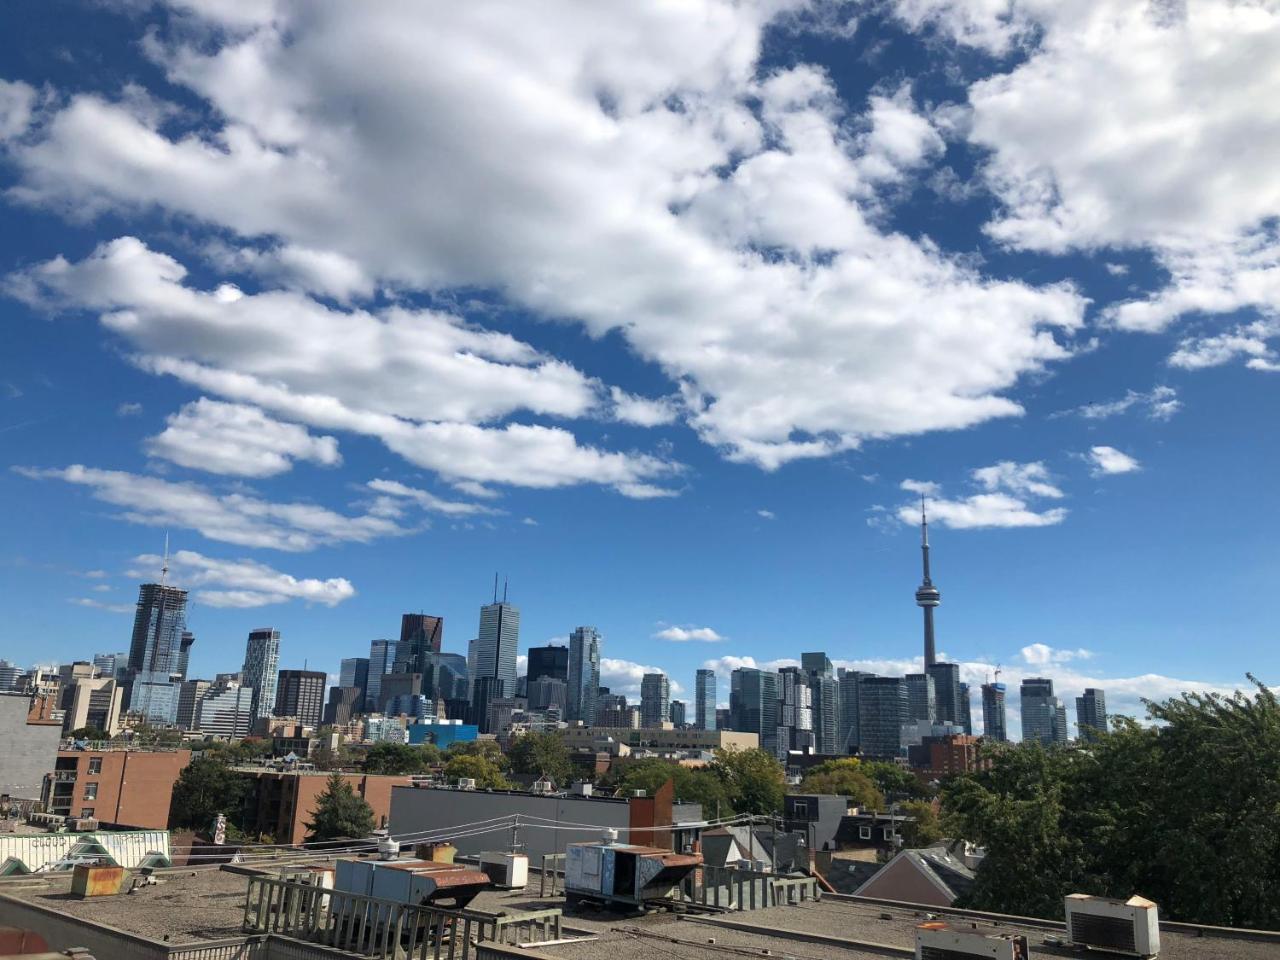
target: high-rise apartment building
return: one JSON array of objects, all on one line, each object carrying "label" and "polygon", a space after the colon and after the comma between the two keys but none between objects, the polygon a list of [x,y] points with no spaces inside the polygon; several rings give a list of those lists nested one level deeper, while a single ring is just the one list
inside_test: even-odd
[{"label": "high-rise apartment building", "polygon": [[20,688],[21,682],[26,670],[7,660],[0,658],[0,691],[14,691]]},{"label": "high-rise apartment building", "polygon": [[196,639],[193,633],[189,631],[183,631],[180,638],[176,662],[171,672],[181,680],[185,680],[188,674],[191,649]]},{"label": "high-rise apartment building", "polygon": [[960,668],[957,663],[936,662],[925,667],[925,673],[933,679],[936,699],[936,722],[961,725],[962,720]]},{"label": "high-rise apartment building", "polygon": [[907,723],[908,693],[905,679],[900,677],[862,676],[858,682],[858,704],[860,748],[864,755],[876,758],[896,758],[902,751],[902,727]]},{"label": "high-rise apartment building", "polygon": [[579,626],[571,632],[568,659],[568,698],[566,718],[571,722],[579,721],[589,726],[599,722],[596,716],[599,691],[599,677],[601,637],[595,626]]},{"label": "high-rise apartment building", "polygon": [[806,652],[801,654],[801,669],[807,676],[834,676],[833,664],[824,652]]},{"label": "high-rise apartment building", "polygon": [[322,720],[325,698],[326,674],[320,671],[300,670],[279,670],[275,701],[275,715],[282,717],[296,717],[303,725],[319,726]]},{"label": "high-rise apartment building", "polygon": [[527,654],[527,676],[530,683],[543,678],[554,679],[568,682],[570,649],[564,646],[546,645],[547,646],[530,647]]},{"label": "high-rise apartment building", "polygon": [[677,728],[682,728],[687,724],[686,704],[683,700],[670,700],[669,713],[670,722]]},{"label": "high-rise apartment building", "polygon": [[366,687],[366,700],[365,709],[370,712],[380,710],[382,677],[392,672],[396,656],[397,640],[379,639],[371,642]]},{"label": "high-rise apartment building", "polygon": [[210,681],[199,679],[191,679],[183,682],[179,690],[179,696],[176,717],[176,725],[183,730],[197,730],[196,715],[199,701],[212,685]]},{"label": "high-rise apartment building", "polygon": [[839,692],[839,707],[840,723],[838,733],[838,753],[847,754],[857,753],[860,748],[859,698],[858,685],[861,678],[868,675],[861,672],[843,669],[838,678]]},{"label": "high-rise apartment building", "polygon": [[904,677],[908,693],[908,719],[913,722],[924,722],[930,724],[937,722],[938,716],[934,677],[925,673],[908,674]]},{"label": "high-rise apartment building", "polygon": [[546,710],[554,706],[564,714],[568,693],[568,688],[565,680],[550,676],[541,676],[536,679],[530,679],[527,684],[526,692],[529,708],[533,710]]},{"label": "high-rise apartment building", "polygon": [[841,753],[839,686],[832,663],[824,652],[808,652],[801,655],[801,667],[808,678],[812,707],[813,750],[817,753],[826,755]]},{"label": "high-rise apartment building", "polygon": [[236,739],[248,736],[254,726],[254,704],[261,701],[252,688],[232,680],[225,680],[210,687],[197,702],[195,720],[196,726],[203,734]]},{"label": "high-rise apartment building", "polygon": [[[128,651],[123,652],[95,654],[93,658],[94,665],[100,677],[110,677],[119,680],[123,679],[128,666]],[[5,689],[1,684],[0,689]]]},{"label": "high-rise apartment building", "polygon": [[1108,727],[1104,690],[1094,688],[1086,688],[1082,696],[1076,698],[1076,706],[1078,733],[1081,740],[1085,739],[1089,731],[1107,733]]},{"label": "high-rise apartment building", "polygon": [[443,618],[419,613],[408,613],[402,615],[401,631],[391,672],[410,673],[424,673],[427,654],[441,652],[443,635]]},{"label": "high-rise apartment building", "polygon": [[1002,683],[987,683],[982,686],[983,731],[983,737],[998,742],[1007,742],[1006,705],[1006,685]]},{"label": "high-rise apartment building", "polygon": [[667,676],[662,673],[647,673],[642,677],[641,690],[641,726],[647,728],[657,728],[669,719],[670,685]]},{"label": "high-rise apartment building", "polygon": [[732,729],[736,731],[756,733],[759,737],[760,747],[776,755],[778,747],[777,738],[779,698],[779,677],[777,673],[753,668],[738,668],[731,673],[730,709]]},{"label": "high-rise apartment building", "polygon": [[972,714],[970,685],[962,682],[959,686],[960,695],[959,712],[959,725],[963,728],[965,735],[972,736]]},{"label": "high-rise apartment building", "polygon": [[698,729],[711,730],[716,729],[716,695],[717,683],[715,671],[709,669],[697,669],[695,683],[694,713],[693,726]]},{"label": "high-rise apartment building", "polygon": [[251,630],[248,636],[244,660],[241,672],[241,689],[251,689],[253,719],[272,716],[274,712],[279,658],[280,632],[272,627],[263,627]]},{"label": "high-rise apartment building", "polygon": [[1066,741],[1065,721],[1065,708],[1054,694],[1053,680],[1046,678],[1026,678],[1021,682],[1020,695],[1022,738],[1025,743],[1038,742],[1045,745]]},{"label": "high-rise apartment building", "polygon": [[164,674],[176,671],[181,650],[182,638],[186,628],[187,591],[162,584],[151,583],[140,585],[127,665],[131,671]]},{"label": "high-rise apartment building", "polygon": [[779,759],[785,759],[789,750],[812,752],[814,744],[812,708],[812,696],[807,675],[798,667],[784,667],[778,672],[779,684],[778,689],[779,701],[776,751]]}]

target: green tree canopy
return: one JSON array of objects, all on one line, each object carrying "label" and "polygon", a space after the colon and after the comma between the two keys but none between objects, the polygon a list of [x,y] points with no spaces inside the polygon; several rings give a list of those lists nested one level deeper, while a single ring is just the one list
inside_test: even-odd
[{"label": "green tree canopy", "polygon": [[758,747],[744,750],[724,749],[718,751],[711,768],[724,784],[736,812],[763,815],[780,813],[785,792],[785,776],[782,764],[770,753]]},{"label": "green tree canopy", "polygon": [[872,781],[888,802],[910,799],[926,799],[933,795],[932,790],[927,786],[910,770],[890,761],[863,761],[862,770]]},{"label": "green tree canopy", "polygon": [[440,750],[432,744],[415,745],[387,742],[379,742],[370,747],[364,758],[364,770],[371,774],[406,775],[421,773],[440,761]]},{"label": "green tree canopy", "polygon": [[904,845],[908,848],[926,847],[942,839],[944,835],[942,830],[939,816],[931,802],[920,800],[912,800],[899,805],[897,812],[913,818],[904,822],[901,829]]},{"label": "green tree canopy", "polygon": [[507,751],[507,756],[512,772],[550,778],[557,786],[564,787],[569,783],[573,772],[570,754],[562,735],[556,732],[527,732],[516,738]]},{"label": "green tree canopy", "polygon": [[446,761],[458,756],[480,756],[488,759],[504,771],[509,769],[509,759],[495,740],[478,739],[471,741],[461,741],[450,744],[445,755]]},{"label": "green tree canopy", "polygon": [[205,753],[194,757],[182,771],[174,785],[171,804],[170,827],[210,831],[218,813],[238,820],[248,785],[243,777],[232,770],[222,758]]},{"label": "green tree canopy", "polygon": [[1258,684],[1252,695],[1188,694],[1146,707],[1156,726],[1145,727],[1119,717],[1111,733],[1093,737],[1078,750],[1045,750],[1036,745],[1004,746],[986,753],[991,768],[953,779],[943,787],[944,823],[951,834],[982,844],[987,852],[966,903],[985,910],[1060,917],[1063,896],[1074,891],[1121,898],[1137,893],[1156,901],[1170,920],[1280,930],[1280,772],[1280,705],[1272,691]]},{"label": "green tree canopy", "polygon": [[107,741],[111,739],[106,731],[96,726],[89,725],[77,729],[70,732],[69,736],[77,740],[96,741]]},{"label": "green tree canopy", "polygon": [[487,756],[460,752],[449,757],[445,765],[445,776],[450,779],[474,779],[478,789],[512,789],[513,785],[506,779],[500,766]]},{"label": "green tree canopy", "polygon": [[796,791],[802,793],[832,794],[848,797],[851,804],[876,810],[885,810],[884,796],[866,773],[861,762],[855,758],[844,758],[824,762],[812,768],[803,779]]},{"label": "green tree canopy", "polygon": [[338,773],[332,773],[328,779],[325,790],[317,796],[311,819],[306,824],[306,842],[346,839],[359,839],[369,837],[374,829],[374,814],[368,803],[357,794],[349,782]]},{"label": "green tree canopy", "polygon": [[702,806],[703,818],[708,819],[731,816],[737,811],[724,781],[711,768],[691,768],[657,758],[646,758],[637,760],[623,760],[614,765],[604,783],[606,787],[618,789],[628,792],[643,789],[651,796],[669,779],[673,781],[674,799],[678,802],[698,803]]}]

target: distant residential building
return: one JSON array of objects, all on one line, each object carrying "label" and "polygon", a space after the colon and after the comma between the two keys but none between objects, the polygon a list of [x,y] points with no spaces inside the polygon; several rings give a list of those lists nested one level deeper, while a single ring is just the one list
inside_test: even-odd
[{"label": "distant residential building", "polygon": [[777,673],[753,668],[737,668],[731,674],[730,706],[732,730],[758,734],[760,747],[775,755],[778,749],[777,736],[779,697],[779,677]]},{"label": "distant residential building", "polygon": [[[608,693],[599,696],[595,706],[596,726],[605,727],[633,727],[633,713],[624,695]],[[634,711],[634,726],[639,727],[639,712]]]},{"label": "distant residential building", "polygon": [[658,727],[669,719],[670,685],[666,675],[659,672],[643,674],[641,685],[641,725],[647,728]]},{"label": "distant residential building", "polygon": [[934,681],[936,704],[936,721],[962,724],[962,701],[960,673],[959,665],[955,663],[937,662],[925,667],[925,671]]},{"label": "distant residential building", "polygon": [[568,683],[570,650],[567,646],[551,645],[529,647],[527,654],[527,675],[529,683],[545,678],[559,680]]},{"label": "distant residential building", "polygon": [[379,639],[371,642],[367,675],[366,698],[366,710],[375,711],[380,710],[381,684],[383,676],[391,672],[396,656],[397,641]]},{"label": "distant residential building", "polygon": [[176,712],[175,723],[178,728],[185,731],[196,729],[196,711],[199,700],[212,686],[212,682],[201,679],[191,679],[183,682],[179,689],[178,707]]},{"label": "distant residential building", "polygon": [[[307,833],[307,823],[313,819],[317,797],[325,791],[330,774],[322,772],[312,773],[264,771],[246,772],[241,770],[238,774],[246,780],[250,790],[244,804],[245,831],[254,835],[264,833],[273,834],[279,842],[295,844],[303,842]],[[384,827],[389,819],[392,787],[412,785],[410,777],[355,774],[339,774],[373,810],[375,826]]]},{"label": "distant residential building", "polygon": [[931,723],[937,722],[938,716],[934,677],[926,673],[908,674],[904,677],[908,693],[908,717],[911,721]]},{"label": "distant residential building", "polygon": [[245,656],[241,672],[243,686],[252,690],[252,718],[265,717],[275,715],[275,699],[278,683],[280,632],[272,627],[262,627],[250,631],[247,642]]},{"label": "distant residential building", "polygon": [[127,699],[129,712],[139,715],[149,724],[165,726],[175,724],[181,684],[179,675],[166,672],[135,672],[131,670],[128,675]]},{"label": "distant residential building", "polygon": [[23,669],[5,659],[0,659],[0,693],[19,690],[21,680],[25,673]]},{"label": "distant residential building", "polygon": [[152,751],[120,749],[94,750],[57,751],[53,771],[45,776],[41,797],[48,812],[73,817],[94,818],[104,825],[164,831],[168,825],[173,787],[181,772],[190,762],[191,750]]},{"label": "distant residential building", "polygon": [[98,676],[96,669],[92,663],[87,661],[76,661],[72,663],[60,665],[58,669],[59,682],[58,699],[58,706],[64,713],[70,710],[72,700],[75,694],[76,684],[81,680],[91,680]]},{"label": "distant residential building", "polygon": [[902,752],[902,728],[908,717],[908,695],[905,678],[899,677],[862,676],[858,682],[858,706],[860,749],[864,755],[879,758],[895,758]]},{"label": "distant residential building", "polygon": [[985,738],[999,742],[1008,742],[1006,718],[1006,685],[1002,683],[987,683],[982,685],[983,726],[983,734]]},{"label": "distant residential building", "polygon": [[358,689],[360,697],[354,707],[356,713],[364,712],[364,705],[367,697],[370,661],[367,657],[343,658],[340,663],[339,680],[338,687]]},{"label": "distant residential building", "polygon": [[1054,694],[1053,680],[1046,678],[1026,678],[1021,682],[1020,695],[1022,738],[1025,743],[1038,742],[1045,745],[1066,741],[1065,721],[1065,708]]},{"label": "distant residential building", "polygon": [[669,710],[669,714],[670,722],[676,727],[681,727],[685,726],[687,722],[686,713],[686,705],[684,701],[674,699],[670,701]]},{"label": "distant residential building", "polygon": [[365,739],[374,743],[381,742],[406,743],[408,736],[403,718],[396,716],[392,717],[376,714],[365,717]]},{"label": "distant residential building", "polygon": [[919,745],[909,747],[908,752],[910,765],[930,780],[973,771],[978,767],[978,738],[965,734],[944,734],[946,735],[924,737]]},{"label": "distant residential building", "polygon": [[406,728],[409,744],[416,745],[431,743],[443,750],[455,743],[469,742],[478,739],[478,727],[455,720],[440,720],[436,719],[413,723]]},{"label": "distant residential building", "polygon": [[838,680],[832,675],[811,675],[809,679],[813,716],[814,751],[826,755],[835,755],[841,752],[840,728],[841,716]]},{"label": "distant residential building", "polygon": [[838,754],[856,754],[860,747],[859,703],[858,686],[860,679],[868,674],[851,670],[842,670],[838,677],[839,693],[840,721],[838,733]]},{"label": "distant residential building", "polygon": [[[128,666],[128,651],[112,653],[101,653],[93,655],[93,663],[100,677],[111,677],[122,681]],[[3,661],[0,661],[0,672],[2,672]]]},{"label": "distant residential building", "polygon": [[715,711],[715,725],[714,729],[718,731],[732,730],[732,716],[730,708],[723,708],[717,707]]},{"label": "distant residential building", "polygon": [[196,703],[195,718],[195,727],[206,735],[234,739],[239,739],[250,735],[257,717],[254,712],[254,703],[260,701],[253,688],[234,681],[226,681],[208,688]]},{"label": "distant residential building", "polygon": [[65,731],[73,731],[88,727],[98,728],[110,737],[118,733],[121,727],[122,698],[123,692],[113,675],[99,678],[81,678],[76,680],[71,689],[72,697],[64,718],[63,727]]},{"label": "distant residential building", "polygon": [[779,759],[784,759],[790,750],[812,751],[814,742],[812,708],[812,696],[807,677],[801,669],[796,667],[785,667],[778,672],[778,719],[775,740],[775,752]]},{"label": "distant residential building", "polygon": [[973,734],[971,697],[970,685],[966,683],[960,683],[960,705],[958,722],[968,736]]},{"label": "distant residential building", "polygon": [[714,670],[708,669],[698,669],[695,678],[695,692],[693,725],[701,729],[708,730],[716,730],[716,694],[717,680]]},{"label": "distant residential building", "polygon": [[567,669],[568,697],[566,718],[571,722],[577,721],[589,725],[595,722],[598,706],[600,653],[601,639],[599,631],[593,626],[580,626],[571,631]]},{"label": "distant residential building", "polygon": [[320,671],[300,670],[279,670],[275,702],[275,715],[281,717],[295,717],[304,725],[316,727],[321,724],[325,699],[326,674]]},{"label": "distant residential building", "polygon": [[691,727],[638,728],[627,725],[615,726],[599,726],[589,727],[567,727],[561,734],[565,744],[571,750],[590,750],[596,742],[611,739],[632,748],[644,747],[659,750],[711,751],[726,748],[737,749],[750,749],[759,746],[758,735],[733,731],[706,731]]},{"label": "distant residential building", "polygon": [[1092,731],[1104,733],[1108,731],[1108,724],[1104,691],[1096,688],[1086,688],[1082,696],[1076,698],[1076,708],[1078,732],[1081,739],[1085,739],[1088,731]]}]

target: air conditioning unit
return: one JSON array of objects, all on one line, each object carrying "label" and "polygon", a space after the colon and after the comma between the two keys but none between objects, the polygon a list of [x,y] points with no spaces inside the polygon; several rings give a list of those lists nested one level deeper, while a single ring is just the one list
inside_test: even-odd
[{"label": "air conditioning unit", "polygon": [[954,928],[943,922],[931,922],[916,926],[916,960],[961,960],[972,957],[991,958],[995,960],[1029,960],[1029,947],[1026,937],[1012,934],[996,934]]},{"label": "air conditioning unit", "polygon": [[473,778],[459,778],[457,785],[459,790],[475,790],[477,786],[477,781]]},{"label": "air conditioning unit", "polygon": [[1064,902],[1068,937],[1073,945],[1083,947],[1147,958],[1156,956],[1160,949],[1158,911],[1157,904],[1136,895],[1126,900],[1111,899],[1079,894],[1065,896]]},{"label": "air conditioning unit", "polygon": [[479,856],[479,867],[495,886],[504,889],[523,889],[528,883],[528,857],[524,854],[505,852],[482,852]]}]

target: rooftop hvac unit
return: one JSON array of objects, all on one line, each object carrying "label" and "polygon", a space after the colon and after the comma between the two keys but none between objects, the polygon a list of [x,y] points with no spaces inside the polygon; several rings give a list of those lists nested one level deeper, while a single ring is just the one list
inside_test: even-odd
[{"label": "rooftop hvac unit", "polygon": [[553,782],[547,779],[539,779],[532,784],[531,792],[535,794],[544,795],[548,795],[555,792],[555,786]]},{"label": "rooftop hvac unit", "polygon": [[462,778],[458,780],[458,788],[462,790],[475,790],[478,782],[472,778]]},{"label": "rooftop hvac unit", "polygon": [[1160,948],[1157,904],[1136,895],[1126,900],[1111,899],[1079,894],[1067,895],[1064,901],[1068,936],[1073,945],[1141,957],[1156,957]]},{"label": "rooftop hvac unit", "polygon": [[523,889],[528,883],[528,858],[525,854],[506,852],[482,852],[479,856],[479,868],[496,887],[504,889]]},{"label": "rooftop hvac unit", "polygon": [[970,958],[993,958],[997,960],[1029,960],[1028,940],[1023,936],[1011,934],[994,934],[953,928],[942,922],[929,922],[916,927],[916,960],[966,960]]}]

